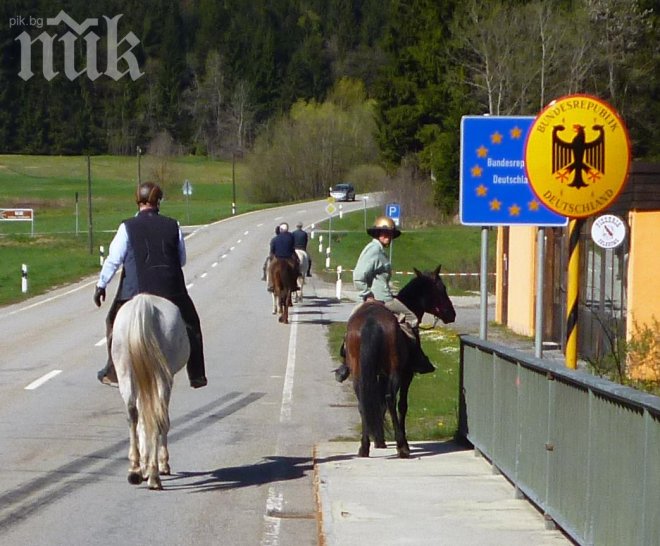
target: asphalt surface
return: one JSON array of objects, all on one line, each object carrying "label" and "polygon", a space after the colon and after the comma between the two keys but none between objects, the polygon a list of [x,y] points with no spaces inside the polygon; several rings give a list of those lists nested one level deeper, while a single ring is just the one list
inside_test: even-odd
[{"label": "asphalt surface", "polygon": [[[372,449],[369,459],[357,457],[358,441],[352,442],[324,442],[316,445],[314,451],[314,484],[319,516],[319,544],[326,546],[380,545],[480,545],[534,546],[574,544],[559,530],[549,528],[541,512],[524,498],[516,498],[514,487],[483,458],[476,455],[475,451],[455,442],[411,442],[411,459],[399,459],[391,441],[386,449]],[[460,333],[478,334],[480,321],[480,298],[476,296],[453,298],[458,320],[451,327]],[[355,303],[347,302],[335,307],[333,320],[346,320]],[[351,299],[354,295],[349,288],[342,292],[342,298]],[[489,302],[489,319],[493,314],[493,305]]]}]

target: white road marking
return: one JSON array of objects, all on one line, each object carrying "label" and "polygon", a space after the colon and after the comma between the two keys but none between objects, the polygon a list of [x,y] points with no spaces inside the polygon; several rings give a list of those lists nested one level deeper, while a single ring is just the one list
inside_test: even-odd
[{"label": "white road marking", "polygon": [[214,268],[218,266],[218,262],[214,262],[212,265],[212,268]]},{"label": "white road marking", "polygon": [[50,297],[35,303],[26,306],[8,313],[3,316],[10,316],[18,313],[38,306],[58,299],[76,292],[91,285],[96,283],[96,280],[94,280],[68,291],[58,295]]},{"label": "white road marking", "polygon": [[104,337],[95,344],[96,348],[97,347],[101,346],[106,345],[106,337]]},{"label": "white road marking", "polygon": [[201,277],[202,278],[206,278],[208,274],[206,271],[205,273],[201,274],[200,278]]},{"label": "white road marking", "polygon": [[223,254],[221,257],[221,259],[225,259],[227,256],[227,254]]},{"label": "white road marking", "polygon": [[244,234],[245,236],[249,234],[249,231],[245,231]]},{"label": "white road marking", "polygon": [[295,368],[296,352],[297,332],[298,322],[292,322],[291,325],[288,356],[282,396],[282,400],[280,416],[280,423],[290,422],[293,393],[293,388]]},{"label": "white road marking", "polygon": [[186,288],[189,289],[193,287],[194,285],[194,283],[188,283],[190,284],[186,285]]},{"label": "white road marking", "polygon": [[25,390],[35,390],[43,384],[54,377],[62,373],[62,370],[53,370],[40,378],[34,381],[25,387]]},{"label": "white road marking", "polygon": [[228,250],[232,251],[236,248],[233,246]]},{"label": "white road marking", "polygon": [[243,240],[239,239],[237,240],[237,244],[239,244],[243,242],[241,241]]},{"label": "white road marking", "polygon": [[[284,496],[277,486],[270,486],[266,502],[266,513],[264,516],[264,530],[261,542],[262,546],[277,546],[279,543],[279,536],[281,524],[281,518],[276,515],[282,511],[284,504]],[[286,370],[285,374],[280,412],[280,423],[286,423],[290,421],[293,401],[293,391],[295,370],[297,334],[298,323],[292,321],[290,325],[291,326]],[[282,440],[279,436],[276,448],[276,455],[282,455],[282,449],[281,448]]]}]

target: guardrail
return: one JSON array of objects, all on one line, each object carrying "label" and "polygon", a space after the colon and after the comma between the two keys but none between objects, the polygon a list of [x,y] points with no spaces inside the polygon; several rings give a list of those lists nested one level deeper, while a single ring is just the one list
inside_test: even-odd
[{"label": "guardrail", "polygon": [[459,432],[515,485],[517,493],[522,493],[543,511],[549,526],[555,523],[580,544],[604,546],[660,545],[660,402],[660,398],[577,371],[471,336],[461,336]]}]

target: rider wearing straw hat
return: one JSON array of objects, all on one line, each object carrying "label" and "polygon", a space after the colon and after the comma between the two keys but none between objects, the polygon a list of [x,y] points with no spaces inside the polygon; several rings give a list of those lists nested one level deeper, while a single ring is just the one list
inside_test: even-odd
[{"label": "rider wearing straw hat", "polygon": [[[385,250],[395,238],[402,234],[390,217],[382,216],[376,219],[373,226],[365,230],[373,239],[363,248],[353,272],[353,281],[363,301],[374,299],[383,303],[394,314],[405,319],[399,321],[403,332],[411,339],[414,348],[412,365],[413,371],[421,374],[433,372],[436,368],[422,351],[419,335],[418,320],[414,313],[399,300],[395,298],[390,285],[392,269],[388,254]],[[348,366],[344,363],[335,370],[335,376],[338,382],[344,381],[350,373]],[[342,344],[341,356],[345,358],[345,348]]]}]

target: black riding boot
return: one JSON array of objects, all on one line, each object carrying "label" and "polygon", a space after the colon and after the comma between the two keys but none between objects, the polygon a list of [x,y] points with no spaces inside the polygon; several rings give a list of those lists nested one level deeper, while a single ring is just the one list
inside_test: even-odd
[{"label": "black riding boot", "polygon": [[334,370],[335,380],[341,383],[347,379],[350,374],[350,370],[345,362],[345,358],[346,354],[345,351],[345,342],[342,342],[340,349],[340,355],[344,361],[339,367]]}]

